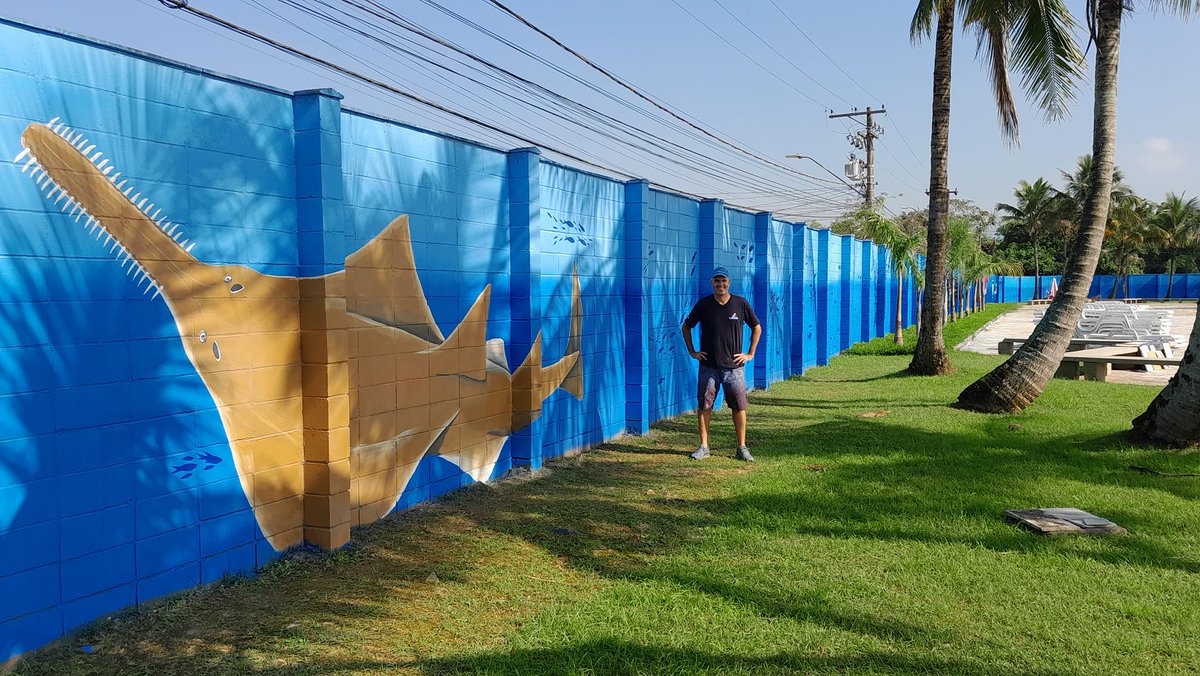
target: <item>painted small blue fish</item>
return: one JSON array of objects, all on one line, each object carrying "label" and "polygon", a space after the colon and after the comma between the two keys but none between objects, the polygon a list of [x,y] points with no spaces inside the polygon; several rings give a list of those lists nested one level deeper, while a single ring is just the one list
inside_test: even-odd
[{"label": "painted small blue fish", "polygon": [[[177,466],[173,466],[172,473],[175,474],[183,473],[180,479],[186,479],[192,476],[192,473],[199,464],[193,462],[189,462]],[[190,455],[184,459],[187,460],[191,460]]]},{"label": "painted small blue fish", "polygon": [[221,463],[223,461],[220,457],[207,452],[201,452],[199,455],[199,459],[206,463],[204,470],[208,470],[213,469],[216,465]]}]

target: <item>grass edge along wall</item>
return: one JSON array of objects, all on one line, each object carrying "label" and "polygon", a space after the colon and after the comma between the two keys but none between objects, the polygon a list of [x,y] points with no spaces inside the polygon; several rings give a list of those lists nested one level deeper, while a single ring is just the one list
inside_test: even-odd
[{"label": "grass edge along wall", "polygon": [[[543,160],[536,149],[499,150],[342,108],[339,94],[330,90],[285,92],[54,31],[0,20],[0,148],[7,158],[0,168],[0,551],[0,660],[37,648],[104,614],[234,573],[250,573],[296,543],[341,546],[355,526],[469,484],[612,438],[692,408],[695,366],[683,351],[678,328],[694,300],[709,292],[707,274],[717,263],[730,268],[736,293],[748,297],[766,326],[751,376],[759,389],[831,357],[855,339],[881,335],[894,324],[896,281],[888,272],[886,250],[828,233],[656,189],[643,180],[621,182]],[[914,318],[911,283],[905,285],[907,324]]]}]

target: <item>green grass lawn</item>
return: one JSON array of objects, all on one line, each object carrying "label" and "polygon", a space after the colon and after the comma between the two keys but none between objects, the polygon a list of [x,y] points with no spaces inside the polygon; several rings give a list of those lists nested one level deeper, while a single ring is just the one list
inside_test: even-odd
[{"label": "green grass lawn", "polygon": [[[1200,672],[1200,478],[1159,476],[1131,471],[1133,465],[1174,473],[1200,472],[1200,454],[1163,453],[1129,442],[1123,432],[1157,392],[1149,387],[1059,380],[1023,415],[987,416],[947,408],[963,387],[999,362],[999,357],[955,352],[956,374],[938,379],[905,376],[908,357],[847,356],[752,397],[750,441],[758,463],[737,463],[727,411],[716,414],[712,459],[692,462],[694,416],[661,423],[645,438],[624,438],[556,463],[540,474],[473,488],[357,532],[352,550],[280,562],[254,580],[226,583],[90,628],[85,634],[20,665],[19,673],[267,673],[742,674],[819,673],[1153,674]],[[1124,538],[1047,538],[1025,532],[1002,520],[1006,508],[1074,506],[1109,518],[1130,529]],[[91,656],[77,652],[83,642],[98,648]]]}]

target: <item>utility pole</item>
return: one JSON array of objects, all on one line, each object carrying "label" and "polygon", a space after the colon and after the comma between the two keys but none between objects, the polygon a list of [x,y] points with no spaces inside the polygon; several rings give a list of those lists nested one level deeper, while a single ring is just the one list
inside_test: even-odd
[{"label": "utility pole", "polygon": [[883,133],[883,129],[873,123],[873,114],[886,114],[886,109],[882,108],[875,110],[868,106],[865,111],[856,111],[828,115],[831,119],[836,118],[865,116],[865,129],[848,136],[848,140],[856,147],[866,151],[866,175],[864,189],[865,206],[869,208],[873,207],[874,189],[875,185],[874,176],[874,158],[873,141]]}]

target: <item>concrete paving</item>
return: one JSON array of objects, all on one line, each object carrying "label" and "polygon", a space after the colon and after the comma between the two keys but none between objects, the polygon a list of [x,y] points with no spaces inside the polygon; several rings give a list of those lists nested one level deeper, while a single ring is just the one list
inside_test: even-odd
[{"label": "concrete paving", "polygon": [[[1022,304],[1018,308],[995,319],[956,347],[960,350],[991,354],[998,354],[999,341],[1006,338],[1024,338],[1031,334],[1047,306]],[[1174,311],[1172,321],[1171,334],[1182,338],[1183,342],[1177,349],[1181,355],[1195,322],[1197,305],[1193,302],[1177,302],[1173,303],[1144,303],[1143,307],[1155,309],[1170,309]],[[1146,372],[1114,369],[1107,381],[1163,387],[1177,371],[1177,367],[1171,366]]]}]

